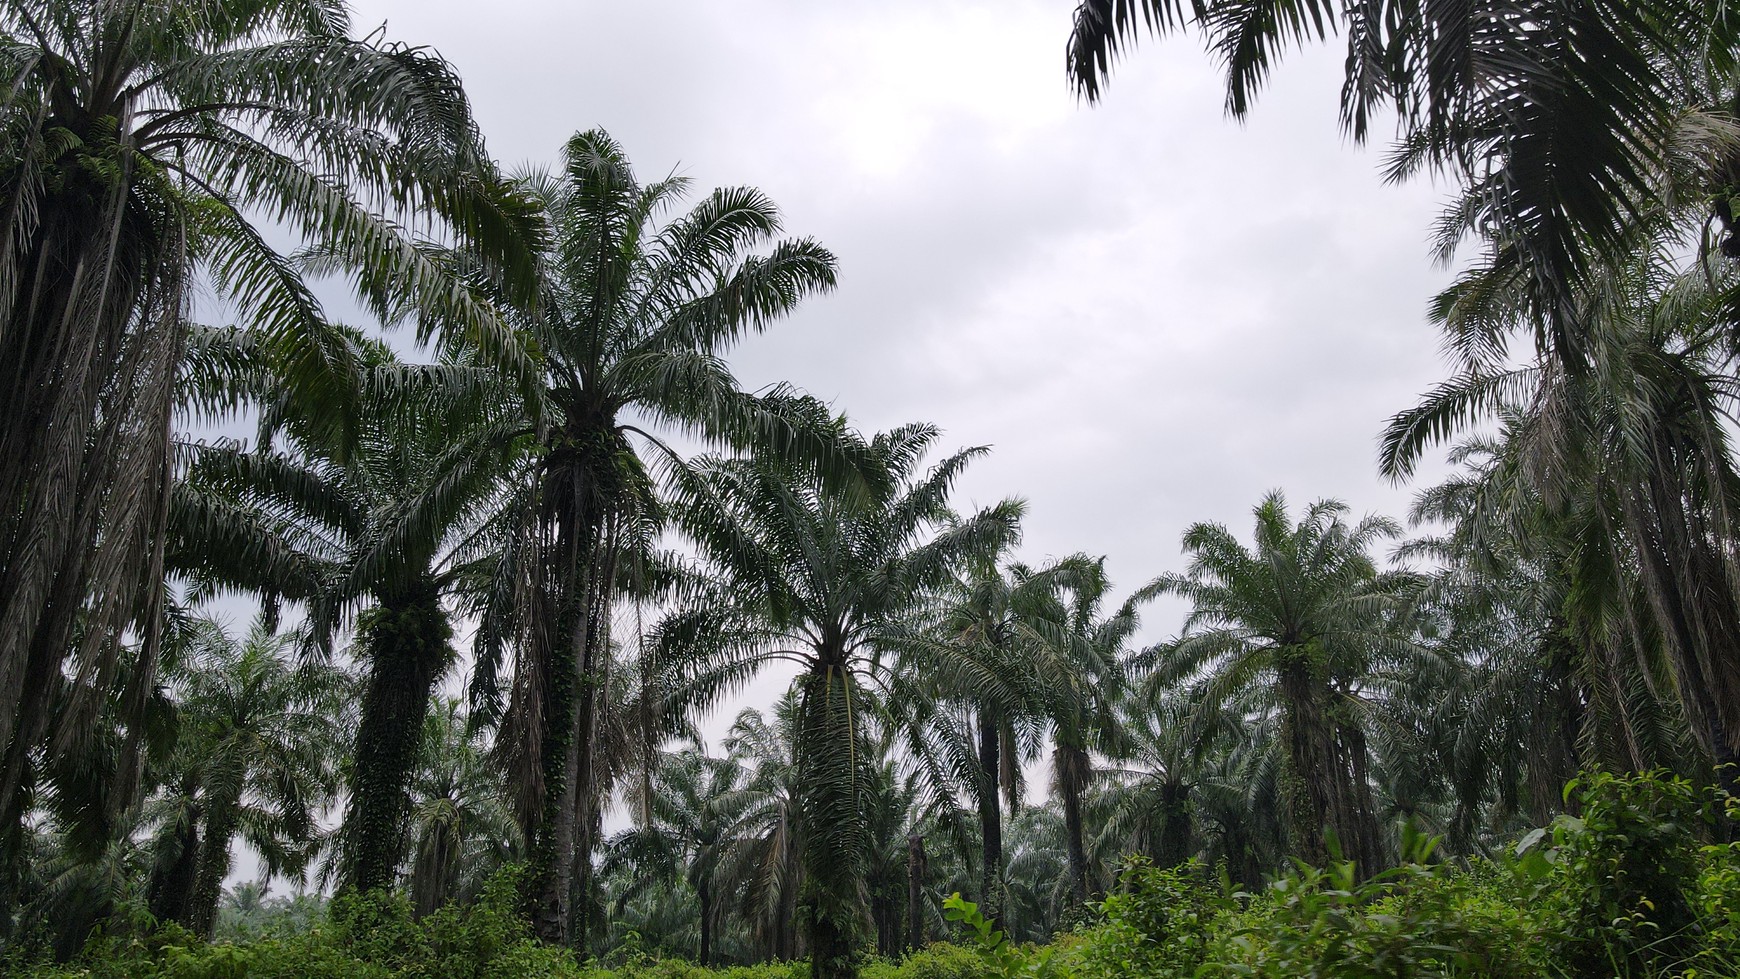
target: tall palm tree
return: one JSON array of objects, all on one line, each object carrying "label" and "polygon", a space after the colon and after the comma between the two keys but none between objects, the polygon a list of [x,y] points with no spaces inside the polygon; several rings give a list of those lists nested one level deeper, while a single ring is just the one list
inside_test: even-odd
[{"label": "tall palm tree", "polygon": [[542,461],[525,504],[522,529],[493,606],[485,611],[478,656],[486,695],[508,646],[517,650],[500,742],[514,770],[516,806],[532,852],[537,931],[547,940],[568,941],[575,933],[573,894],[589,892],[596,781],[594,747],[612,602],[626,537],[645,533],[654,506],[646,450],[660,466],[676,457],[652,432],[664,429],[718,444],[795,447],[817,412],[782,389],[758,397],[743,392],[720,356],[738,340],[767,326],[834,282],[835,258],[811,239],[774,240],[782,225],[775,203],[751,188],[716,189],[689,212],[661,225],[658,216],[681,201],[689,182],[678,176],[643,185],[617,142],[597,130],[577,134],[565,145],[559,171],[525,176],[522,184],[543,209],[551,230],[535,312],[526,322],[542,353],[540,384],[527,412],[538,422]]},{"label": "tall palm tree", "polygon": [[1332,835],[1364,874],[1383,866],[1366,739],[1369,687],[1378,666],[1391,659],[1415,660],[1421,651],[1397,620],[1414,585],[1411,574],[1378,571],[1368,552],[1376,542],[1400,534],[1393,522],[1372,516],[1351,524],[1343,520],[1348,508],[1335,500],[1315,503],[1294,523],[1279,492],[1273,492],[1255,510],[1255,549],[1246,547],[1221,524],[1192,524],[1183,537],[1191,565],[1185,573],[1164,575],[1153,584],[1159,591],[1183,597],[1193,605],[1180,635],[1143,655],[1158,666],[1155,683],[1195,682],[1199,709],[1216,710],[1232,698],[1253,693],[1279,712],[1287,766],[1284,780],[1285,814],[1294,851],[1318,864],[1329,858]]},{"label": "tall palm tree", "polygon": [[1481,496],[1480,521],[1528,531],[1531,507],[1545,511],[1553,530],[1569,534],[1572,625],[1596,640],[1627,650],[1665,649],[1686,723],[1704,754],[1719,767],[1740,759],[1740,582],[1727,545],[1740,514],[1740,471],[1735,468],[1728,430],[1736,402],[1729,299],[1738,277],[1728,263],[1712,255],[1682,271],[1667,241],[1623,267],[1615,267],[1577,297],[1578,317],[1588,325],[1588,370],[1571,371],[1550,351],[1518,366],[1503,355],[1506,337],[1529,325],[1509,300],[1519,286],[1502,270],[1474,270],[1440,299],[1436,315],[1462,361],[1459,375],[1428,394],[1419,406],[1396,416],[1386,432],[1382,466],[1393,477],[1407,476],[1427,447],[1478,421],[1495,418],[1506,424],[1499,491]]},{"label": "tall palm tree", "polygon": [[339,623],[358,610],[353,654],[368,667],[355,743],[339,864],[340,885],[360,891],[390,886],[403,856],[412,780],[424,734],[424,720],[436,685],[453,662],[452,625],[443,598],[470,585],[492,562],[507,521],[505,481],[528,445],[519,417],[493,399],[479,369],[462,365],[403,365],[382,344],[351,337],[369,432],[350,447],[332,442],[325,428],[294,405],[268,405],[253,448],[230,443],[197,446],[187,480],[177,489],[171,523],[176,533],[171,561],[184,569],[199,591],[239,587],[264,597],[269,609],[285,599],[304,604],[313,641],[326,646]]},{"label": "tall palm tree", "polygon": [[[61,674],[102,675],[101,690],[117,673],[115,646],[131,627],[144,638],[144,662],[124,697],[136,715],[154,683],[176,380],[195,291],[208,285],[282,367],[292,390],[340,410],[348,365],[329,342],[320,309],[290,258],[274,250],[252,216],[266,214],[370,290],[393,293],[439,328],[467,336],[513,374],[530,363],[512,332],[413,244],[416,232],[474,246],[480,272],[511,292],[531,277],[529,209],[501,191],[453,69],[429,50],[351,36],[347,10],[334,0],[75,2],[68,0],[8,0],[0,6],[0,45],[11,92],[0,107],[0,197],[7,244],[0,258],[0,511],[0,688],[16,693],[0,701],[0,818],[15,826],[31,760],[51,732],[50,750],[65,751],[91,728],[98,705],[83,695],[54,717],[43,712],[47,689]],[[137,724],[130,731],[114,804],[123,805],[138,768]]]},{"label": "tall palm tree", "polygon": [[921,475],[917,467],[939,433],[931,426],[912,425],[873,437],[864,453],[887,478],[887,486],[856,494],[829,490],[775,458],[705,459],[679,478],[675,522],[694,540],[718,586],[699,606],[678,615],[666,631],[673,671],[695,677],[716,695],[780,659],[799,665],[799,808],[806,879],[805,909],[813,968],[818,976],[855,976],[859,934],[863,927],[866,847],[862,814],[867,789],[863,742],[864,684],[881,678],[887,636],[921,593],[944,586],[966,557],[991,553],[1014,532],[1020,506],[1010,501],[958,521],[947,507],[948,493],[961,471],[982,449],[960,451]]},{"label": "tall palm tree", "polygon": [[305,866],[318,832],[317,814],[336,792],[338,746],[346,708],[348,679],[333,667],[311,662],[296,666],[290,642],[256,626],[242,642],[230,638],[213,622],[199,628],[189,654],[171,678],[180,717],[180,736],[171,767],[188,777],[174,782],[192,788],[197,855],[183,906],[187,928],[208,938],[212,933],[224,881],[230,870],[232,841],[239,834],[264,858],[265,873],[298,872]]}]

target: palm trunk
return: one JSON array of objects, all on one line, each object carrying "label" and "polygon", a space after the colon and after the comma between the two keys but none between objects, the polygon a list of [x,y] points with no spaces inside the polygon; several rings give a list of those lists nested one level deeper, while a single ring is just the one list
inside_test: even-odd
[{"label": "palm trunk", "polygon": [[1000,777],[1002,768],[1000,726],[982,708],[978,713],[978,759],[980,780],[977,802],[982,841],[982,858],[980,900],[982,912],[987,919],[995,921],[1001,914],[1003,902],[1003,847],[1000,799]]},{"label": "palm trunk", "polygon": [[574,796],[579,774],[579,745],[580,651],[585,645],[584,616],[566,612],[557,632],[566,639],[558,642],[547,667],[545,711],[541,762],[544,796],[541,818],[528,838],[533,840],[532,865],[533,926],[541,940],[564,946],[570,941],[572,878],[577,816]]},{"label": "palm trunk", "polygon": [[580,668],[580,689],[574,751],[575,843],[573,857],[570,944],[584,950],[593,932],[593,854],[601,827],[600,793],[604,788],[598,784],[596,738],[602,712],[608,707],[609,616],[616,572],[616,532],[612,522],[607,521],[601,540],[603,546],[593,559],[592,580],[594,586],[588,594],[588,621]]},{"label": "palm trunk", "polygon": [[1336,760],[1332,732],[1323,711],[1328,688],[1313,677],[1303,649],[1291,649],[1279,668],[1283,707],[1283,737],[1288,750],[1289,770],[1284,776],[1283,793],[1292,848],[1301,859],[1314,866],[1326,866],[1330,856],[1326,830],[1342,823],[1335,776]]},{"label": "palm trunk", "polygon": [[923,836],[916,831],[908,835],[907,942],[907,947],[916,949],[926,944],[925,925],[923,911],[923,888],[928,875],[928,863]]},{"label": "palm trunk", "polygon": [[704,877],[696,883],[699,908],[699,937],[698,964],[704,968],[710,968],[712,963],[713,925],[712,889],[710,880]]},{"label": "palm trunk", "polygon": [[1192,833],[1191,818],[1188,806],[1189,787],[1176,781],[1168,781],[1161,786],[1160,829],[1155,856],[1157,865],[1161,867],[1173,867],[1184,863],[1190,856],[1190,842]]},{"label": "palm trunk", "polygon": [[411,895],[414,918],[422,918],[438,909],[452,897],[457,874],[460,842],[455,838],[450,824],[443,821],[432,826],[427,837],[421,841],[417,864],[411,876]]},{"label": "palm trunk", "polygon": [[404,593],[383,598],[381,605],[368,616],[362,629],[364,645],[372,664],[362,703],[344,830],[345,858],[340,874],[341,888],[362,892],[391,887],[404,854],[405,836],[410,813],[409,785],[421,747],[424,723],[435,686],[451,659],[450,630],[433,581],[426,579]]},{"label": "palm trunk", "polygon": [[593,763],[596,717],[597,675],[614,581],[609,559],[610,529],[607,525],[621,491],[617,457],[621,439],[607,419],[572,419],[551,449],[544,489],[544,524],[555,528],[555,546],[544,556],[539,587],[546,599],[542,607],[555,609],[555,620],[547,647],[538,657],[543,692],[540,743],[541,802],[526,836],[532,843],[531,897],[534,931],[545,941],[569,946],[584,938],[589,924],[577,912],[576,894],[590,887],[591,846],[596,815]]},{"label": "palm trunk", "polygon": [[1711,549],[1705,520],[1687,509],[1686,494],[1677,483],[1677,464],[1670,458],[1657,460],[1645,485],[1625,498],[1626,523],[1639,556],[1642,578],[1670,649],[1680,697],[1694,736],[1716,765],[1722,781],[1732,790],[1740,790],[1740,766],[1740,751],[1740,633],[1740,607],[1729,563]]},{"label": "palm trunk", "polygon": [[1076,905],[1086,904],[1090,896],[1082,808],[1082,795],[1087,783],[1090,761],[1084,749],[1060,744],[1054,750],[1058,786],[1063,806],[1071,890]]},{"label": "palm trunk", "polygon": [[224,880],[227,876],[231,865],[230,845],[235,832],[238,803],[233,797],[208,801],[207,819],[193,891],[188,903],[188,929],[197,936],[208,939],[213,935],[218,905]]},{"label": "palm trunk", "polygon": [[[174,851],[167,863],[153,868],[148,887],[148,906],[152,916],[161,921],[174,921],[187,927],[192,894],[197,877],[200,855],[198,817],[190,812],[174,829]],[[191,787],[183,786],[183,792],[191,792]]]},{"label": "palm trunk", "polygon": [[859,948],[865,914],[865,845],[862,812],[862,774],[858,758],[852,684],[843,649],[822,650],[818,663],[803,677],[798,747],[801,795],[799,802],[805,871],[805,914],[808,924],[813,979],[857,979]]},{"label": "palm trunk", "polygon": [[[154,683],[169,477],[169,430],[183,340],[187,230],[178,211],[162,209],[134,193],[129,163],[85,169],[85,150],[44,166],[65,184],[26,205],[17,186],[7,207],[10,242],[0,262],[13,289],[0,316],[0,691],[0,853],[0,915],[10,911],[32,757],[49,737],[66,742],[86,734],[103,701],[88,692],[113,690],[120,661],[112,652],[125,630],[137,626],[144,648],[120,707],[126,728],[119,769],[108,788],[111,816],[130,804],[138,772],[139,717]],[[88,684],[53,716],[46,706],[69,658],[96,668]],[[87,120],[48,120],[89,136]]]},{"label": "palm trunk", "polygon": [[1355,724],[1350,723],[1340,727],[1337,738],[1344,757],[1336,772],[1346,777],[1346,811],[1341,815],[1346,828],[1341,831],[1347,842],[1347,855],[1356,862],[1356,870],[1363,877],[1377,873],[1387,864],[1378,827],[1375,802],[1372,797],[1369,770],[1369,756],[1363,731]]}]

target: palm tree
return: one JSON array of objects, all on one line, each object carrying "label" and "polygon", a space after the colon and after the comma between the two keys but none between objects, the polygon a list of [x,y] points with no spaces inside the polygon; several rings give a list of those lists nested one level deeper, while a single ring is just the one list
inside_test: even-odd
[{"label": "palm tree", "polygon": [[[512,373],[527,363],[519,342],[432,261],[394,217],[415,214],[413,228],[475,248],[479,270],[508,292],[531,275],[527,208],[502,192],[452,68],[428,50],[352,36],[345,8],[327,0],[94,3],[65,0],[8,0],[0,6],[0,46],[11,90],[0,109],[0,187],[7,245],[0,259],[0,361],[6,368],[0,414],[0,686],[14,694],[0,701],[0,819],[17,824],[31,759],[53,727],[57,752],[90,728],[99,705],[83,694],[56,716],[42,710],[57,676],[102,674],[90,690],[107,690],[117,670],[113,647],[130,628],[144,639],[144,662],[123,697],[134,716],[151,693],[159,640],[167,494],[171,477],[170,426],[190,304],[200,283],[208,283],[281,367],[292,391],[327,404],[334,423],[346,428],[341,394],[349,367],[328,343],[320,308],[290,259],[274,250],[250,216],[266,213],[369,290],[393,294],[436,326],[467,337]],[[117,787],[137,781],[139,730],[133,722]]]},{"label": "palm tree", "polygon": [[798,895],[803,883],[798,808],[800,771],[796,742],[800,704],[795,686],[773,705],[770,717],[755,709],[741,711],[726,736],[724,749],[746,769],[746,781],[739,791],[720,801],[720,807],[733,813],[716,877],[721,893],[740,895],[736,907],[764,959],[781,962],[801,954],[796,926]]},{"label": "palm tree", "polygon": [[1037,706],[1050,725],[1052,737],[1052,786],[1061,803],[1064,818],[1071,891],[1078,906],[1100,889],[1097,881],[1090,882],[1083,811],[1084,795],[1094,778],[1093,750],[1117,751],[1121,736],[1117,713],[1123,692],[1128,641],[1139,625],[1139,608],[1155,594],[1153,585],[1138,590],[1108,616],[1101,611],[1112,587],[1104,569],[1104,560],[1077,555],[1059,561],[1048,573],[1057,591],[1046,613],[1025,625],[1031,639],[1025,646],[1037,684]]},{"label": "palm tree", "polygon": [[504,511],[505,481],[527,443],[518,418],[492,399],[479,369],[456,364],[402,365],[380,343],[349,336],[370,433],[351,447],[333,443],[318,420],[288,404],[264,412],[254,448],[227,443],[197,447],[189,476],[176,493],[172,524],[177,533],[171,560],[184,568],[200,593],[223,587],[242,588],[263,596],[269,608],[286,599],[304,603],[313,640],[324,647],[347,611],[361,606],[352,653],[367,665],[339,861],[340,886],[364,891],[389,886],[403,855],[413,776],[432,692],[453,661],[452,628],[443,597],[468,586],[495,562],[497,545],[513,513]]},{"label": "palm tree", "polygon": [[[1570,625],[1597,650],[1642,651],[1645,664],[1664,649],[1689,731],[1708,760],[1720,767],[1740,760],[1740,583],[1726,545],[1740,515],[1740,473],[1734,466],[1728,426],[1735,403],[1729,301],[1739,277],[1727,262],[1710,257],[1680,272],[1666,241],[1625,267],[1615,268],[1577,298],[1578,317],[1588,325],[1588,369],[1572,371],[1549,351],[1520,366],[1505,361],[1505,337],[1529,326],[1508,300],[1519,286],[1502,270],[1474,270],[1440,299],[1436,315],[1462,361],[1459,375],[1430,393],[1419,406],[1394,417],[1385,436],[1382,469],[1396,479],[1408,475],[1427,447],[1482,419],[1496,418],[1505,425],[1505,444],[1490,481],[1496,490],[1478,496],[1477,524],[1537,531],[1531,543],[1560,534],[1575,563],[1567,567]],[[1637,761],[1652,765],[1661,753],[1634,742]],[[1622,684],[1617,703],[1628,700],[1623,669],[1602,671]]]},{"label": "palm tree", "polygon": [[902,682],[890,706],[897,713],[914,715],[909,753],[918,758],[935,757],[934,766],[972,800],[979,822],[980,859],[979,904],[983,915],[997,919],[1004,889],[1003,804],[1013,814],[1019,806],[1023,755],[1039,740],[1037,695],[1026,647],[1034,623],[1051,607],[1052,578],[1019,564],[1000,570],[995,558],[979,562],[949,584],[924,628],[890,638],[901,656],[895,672]]},{"label": "palm tree", "polygon": [[[479,637],[480,688],[487,696],[507,646],[518,648],[500,741],[514,772],[517,811],[532,851],[537,931],[547,940],[567,942],[574,933],[573,894],[588,894],[597,778],[593,753],[613,594],[627,537],[647,535],[653,488],[637,444],[655,450],[660,465],[676,456],[648,430],[661,427],[718,444],[794,447],[803,443],[801,429],[816,413],[782,389],[757,397],[742,392],[719,355],[748,333],[758,332],[834,281],[834,257],[809,239],[773,241],[782,224],[774,202],[749,187],[718,189],[686,214],[659,226],[656,216],[681,201],[689,182],[680,176],[642,185],[619,145],[601,130],[576,134],[564,148],[560,172],[527,175],[522,184],[543,209],[552,232],[535,313],[525,317],[543,355],[541,383],[527,411],[538,424],[542,459],[524,509],[522,530]],[[771,243],[765,256],[751,250]]]},{"label": "palm tree", "polygon": [[1009,501],[958,522],[947,508],[948,491],[968,462],[985,450],[968,449],[947,458],[920,477],[915,470],[939,433],[932,426],[914,425],[876,436],[863,449],[889,486],[858,493],[833,492],[774,458],[706,459],[679,477],[675,522],[693,539],[718,587],[694,608],[679,614],[664,631],[672,671],[694,678],[705,700],[778,660],[797,663],[800,701],[796,742],[801,772],[798,801],[806,879],[805,909],[813,968],[818,976],[853,976],[864,914],[866,846],[862,816],[867,790],[863,742],[864,683],[881,678],[886,640],[920,593],[945,585],[965,557],[991,553],[1014,532],[1020,507]]},{"label": "palm tree", "polygon": [[1038,942],[1047,941],[1057,932],[1067,910],[1076,907],[1062,812],[1054,802],[1044,805],[1027,807],[1009,821],[1007,836],[1007,902],[1004,909],[1004,925],[1011,939]]},{"label": "palm tree", "polygon": [[1384,863],[1371,788],[1366,732],[1371,707],[1366,698],[1376,667],[1389,660],[1417,658],[1421,652],[1396,622],[1414,579],[1405,573],[1379,573],[1368,553],[1374,543],[1400,533],[1392,521],[1372,516],[1351,525],[1343,520],[1347,507],[1333,500],[1313,504],[1295,525],[1279,492],[1273,492],[1256,509],[1255,550],[1245,547],[1222,524],[1197,523],[1186,530],[1183,545],[1192,558],[1187,572],[1157,578],[1155,589],[1185,598],[1193,605],[1180,635],[1143,655],[1158,666],[1153,682],[1162,685],[1193,679],[1199,709],[1215,711],[1234,697],[1253,695],[1279,712],[1287,763],[1284,787],[1287,826],[1295,852],[1318,864],[1330,857],[1332,836],[1363,873],[1373,873]]},{"label": "palm tree", "polygon": [[470,728],[456,699],[440,699],[426,717],[418,765],[410,782],[409,861],[408,878],[414,914],[421,917],[454,900],[469,900],[479,894],[488,876],[520,855],[518,827],[505,800],[505,784],[500,771],[490,764],[489,748],[481,732]]},{"label": "palm tree", "polygon": [[695,961],[707,968],[715,961],[715,938],[722,915],[724,894],[717,880],[722,855],[730,840],[728,831],[740,816],[746,774],[739,759],[709,757],[703,743],[695,742],[675,751],[661,753],[639,824],[609,841],[610,859],[606,861],[606,872],[617,862],[633,865],[635,882],[617,898],[619,907],[648,884],[684,881],[696,896],[698,927]]},{"label": "palm tree", "polygon": [[1189,696],[1178,691],[1147,691],[1155,696],[1128,695],[1118,706],[1120,736],[1113,767],[1103,768],[1091,807],[1100,830],[1093,849],[1113,861],[1132,852],[1144,855],[1162,868],[1179,865],[1196,856],[1198,835],[1192,799],[1205,778],[1206,755],[1242,728],[1243,719],[1228,708],[1215,712],[1199,710]]},{"label": "palm tree", "polygon": [[257,626],[240,642],[231,639],[213,622],[198,628],[188,655],[171,678],[180,717],[180,734],[171,769],[187,776],[172,783],[193,788],[197,852],[185,902],[185,925],[197,934],[210,937],[230,865],[232,840],[239,834],[263,857],[266,876],[303,870],[318,833],[316,815],[337,789],[336,751],[345,713],[347,679],[335,668],[314,663],[292,665],[290,642]]}]

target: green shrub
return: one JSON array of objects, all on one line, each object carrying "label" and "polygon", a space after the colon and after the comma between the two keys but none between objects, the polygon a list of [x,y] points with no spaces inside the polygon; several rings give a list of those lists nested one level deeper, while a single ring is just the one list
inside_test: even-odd
[{"label": "green shrub", "polygon": [[1105,899],[1100,909],[1100,923],[1083,931],[1062,955],[1071,974],[1086,977],[1139,975],[1164,979],[1189,979],[1204,962],[1214,933],[1237,908],[1223,888],[1206,882],[1200,865],[1191,863],[1179,868],[1161,869],[1142,859],[1133,859],[1120,875],[1117,889]]},{"label": "green shrub", "polygon": [[863,979],[987,979],[988,975],[981,957],[972,950],[948,943],[934,943],[924,948],[913,951],[897,962],[880,961],[868,963],[861,973]]},{"label": "green shrub", "polygon": [[1356,880],[1351,863],[1337,863],[1325,870],[1303,868],[1288,874],[1251,899],[1249,906],[1218,928],[1199,975],[1269,977],[1275,979],[1326,976],[1342,979],[1443,979],[1478,976],[1487,979],[1543,979],[1550,974],[1534,939],[1535,921],[1485,884],[1479,874],[1457,874],[1429,861],[1435,844],[1409,831],[1403,844],[1410,863],[1363,882]]},{"label": "green shrub", "polygon": [[1699,914],[1695,901],[1705,859],[1699,846],[1712,829],[1718,811],[1713,791],[1661,773],[1628,776],[1597,773],[1566,787],[1567,796],[1577,793],[1583,816],[1560,818],[1552,829],[1552,847],[1544,853],[1553,865],[1545,901],[1554,920],[1559,958],[1572,976],[1656,975],[1697,954]]}]

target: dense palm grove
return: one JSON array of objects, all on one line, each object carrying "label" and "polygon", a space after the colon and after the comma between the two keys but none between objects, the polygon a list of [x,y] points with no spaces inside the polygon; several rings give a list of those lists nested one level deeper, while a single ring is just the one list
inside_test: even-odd
[{"label": "dense palm grove", "polygon": [[[978,456],[922,421],[871,434],[793,385],[746,391],[726,355],[835,283],[836,259],[757,190],[644,180],[606,132],[572,135],[549,169],[509,173],[492,163],[453,68],[428,50],[356,35],[337,0],[4,0],[0,370],[0,965],[177,975],[274,975],[270,949],[296,974],[558,974],[589,958],[633,970],[661,958],[718,966],[805,961],[818,977],[858,974],[1587,975],[1736,974],[1740,889],[1732,800],[1740,759],[1740,474],[1730,440],[1740,395],[1740,78],[1734,11],[1708,3],[1082,0],[1069,39],[1069,77],[1088,100],[1107,98],[1113,64],[1148,32],[1200,34],[1227,69],[1229,111],[1242,115],[1285,49],[1343,33],[1349,40],[1343,123],[1357,141],[1394,116],[1393,176],[1438,173],[1459,190],[1437,231],[1464,271],[1429,307],[1453,375],[1382,429],[1380,473],[1399,482],[1447,450],[1454,472],[1394,519],[1270,493],[1243,526],[1197,523],[1182,535],[1183,570],[1114,583],[1099,554],[1021,561],[1022,499],[967,512],[951,491]],[[375,322],[340,325],[318,298],[340,284]],[[790,681],[783,697],[725,718],[747,689]],[[977,952],[938,948],[903,954],[978,933]]]}]

